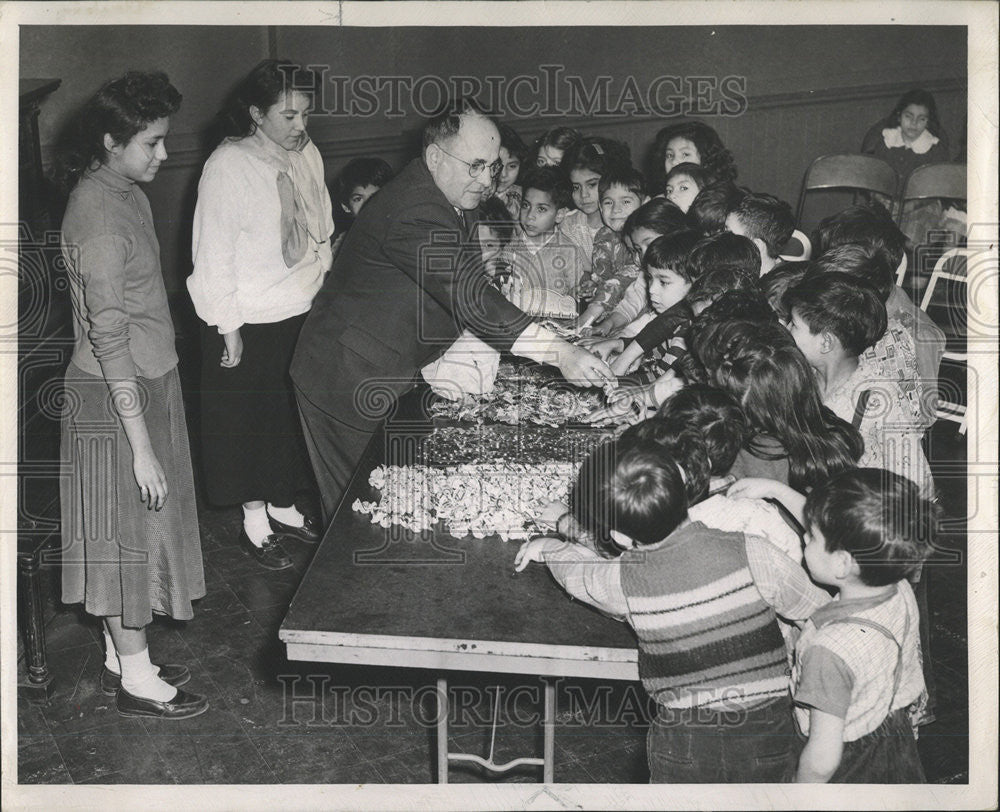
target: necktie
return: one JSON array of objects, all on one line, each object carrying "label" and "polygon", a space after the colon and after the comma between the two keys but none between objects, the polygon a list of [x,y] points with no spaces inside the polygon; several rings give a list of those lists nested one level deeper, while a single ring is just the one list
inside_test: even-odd
[{"label": "necktie", "polygon": [[308,230],[305,224],[305,213],[295,193],[294,185],[288,172],[279,172],[277,176],[277,188],[281,212],[281,223],[282,253],[286,267],[291,268],[304,258],[308,245]]}]

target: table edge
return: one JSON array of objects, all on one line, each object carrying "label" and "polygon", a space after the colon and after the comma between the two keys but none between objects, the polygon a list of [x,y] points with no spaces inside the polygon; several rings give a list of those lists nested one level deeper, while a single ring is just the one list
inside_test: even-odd
[{"label": "table edge", "polygon": [[573,646],[501,641],[352,633],[329,631],[301,630],[280,628],[279,639],[287,645],[304,645],[326,647],[363,647],[401,652],[434,652],[456,654],[489,655],[557,660],[574,662],[587,661],[634,664],[638,662],[638,652],[636,647],[627,648],[594,646]]}]

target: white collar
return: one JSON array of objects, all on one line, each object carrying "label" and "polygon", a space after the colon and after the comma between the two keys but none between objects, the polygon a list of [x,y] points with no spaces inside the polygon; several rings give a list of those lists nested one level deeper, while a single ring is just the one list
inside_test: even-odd
[{"label": "white collar", "polygon": [[926,128],[914,142],[910,143],[905,142],[902,136],[901,127],[883,129],[882,133],[885,145],[889,148],[897,148],[902,147],[907,148],[917,154],[925,154],[935,145],[939,142],[938,138],[932,134]]}]

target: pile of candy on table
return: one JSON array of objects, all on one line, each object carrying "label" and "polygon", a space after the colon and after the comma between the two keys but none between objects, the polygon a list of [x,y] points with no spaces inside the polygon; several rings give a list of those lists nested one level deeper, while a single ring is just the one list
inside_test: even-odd
[{"label": "pile of candy on table", "polygon": [[356,500],[351,507],[385,528],[395,524],[417,533],[439,526],[455,538],[498,536],[503,540],[527,538],[533,532],[532,521],[550,501],[565,501],[579,465],[592,449],[616,433],[618,429],[587,426],[578,421],[605,405],[605,394],[599,389],[576,389],[547,367],[506,361],[500,365],[495,387],[491,394],[454,401],[439,398],[428,408],[436,427],[422,441],[417,465],[379,465],[370,475],[369,484],[380,493],[376,500]]}]

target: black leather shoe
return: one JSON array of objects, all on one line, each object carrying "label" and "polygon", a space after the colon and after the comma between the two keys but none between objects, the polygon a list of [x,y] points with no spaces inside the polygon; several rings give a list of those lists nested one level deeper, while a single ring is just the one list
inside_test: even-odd
[{"label": "black leather shoe", "polygon": [[201,695],[187,692],[179,688],[175,697],[169,701],[163,702],[135,696],[122,688],[117,691],[116,705],[118,713],[123,716],[130,717],[146,717],[166,719],[184,719],[199,715],[207,710],[209,706],[207,698]]},{"label": "black leather shoe", "polygon": [[292,538],[306,543],[313,544],[317,543],[320,538],[320,529],[314,519],[308,515],[304,516],[304,523],[302,527],[293,527],[279,521],[268,514],[270,525],[276,535]]},{"label": "black leather shoe", "polygon": [[[190,671],[186,666],[179,664],[154,664],[154,667],[159,669],[159,678],[174,687],[178,687],[187,683],[191,677]],[[121,687],[121,677],[104,666],[100,676],[100,689],[102,694],[106,696],[113,696]]]},{"label": "black leather shoe", "polygon": [[243,529],[240,535],[240,544],[245,553],[253,556],[263,567],[273,570],[282,570],[292,567],[292,560],[280,545],[279,536],[274,534],[267,536],[260,547],[253,544]]}]

